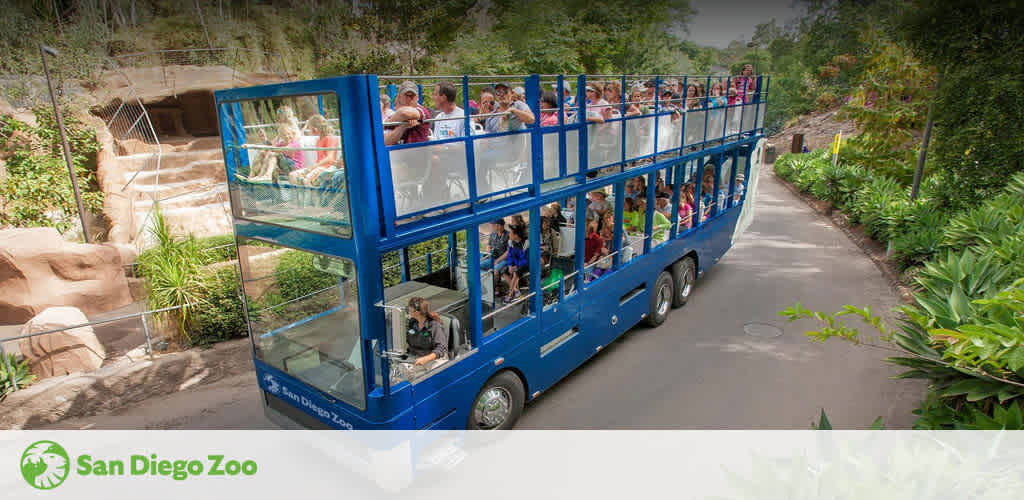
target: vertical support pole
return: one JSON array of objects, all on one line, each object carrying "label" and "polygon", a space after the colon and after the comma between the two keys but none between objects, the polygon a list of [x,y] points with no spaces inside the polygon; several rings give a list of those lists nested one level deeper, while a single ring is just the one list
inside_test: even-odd
[{"label": "vertical support pole", "polygon": [[654,231],[653,224],[653,215],[656,209],[654,196],[656,184],[657,170],[647,175],[647,192],[645,193],[646,201],[646,208],[644,216],[645,220],[645,227],[643,245],[645,255],[649,254],[652,244]]},{"label": "vertical support pole", "polygon": [[[470,91],[468,75],[464,75],[462,79],[463,106],[465,118],[464,122],[465,126],[465,148],[467,171],[467,193],[469,197],[470,209],[473,213],[477,211],[476,200],[479,193],[477,185],[475,162],[475,154],[473,146],[472,131],[472,118],[469,113],[469,99]],[[471,257],[467,255],[467,260]]]},{"label": "vertical support pole", "polygon": [[558,93],[557,99],[558,105],[558,122],[559,126],[558,137],[559,178],[563,178],[567,175],[566,146],[565,100],[564,87],[564,76],[560,74],[557,77],[556,89]]},{"label": "vertical support pole", "polygon": [[481,347],[483,334],[481,284],[482,275],[480,269],[480,251],[479,226],[473,226],[466,229],[467,259],[467,283],[469,298],[469,311],[470,333],[473,347]]},{"label": "vertical support pole", "polygon": [[628,94],[626,84],[627,86],[627,80],[625,74],[621,78],[621,84],[620,123],[620,153],[619,160],[620,165],[619,172],[625,171],[627,144],[627,126],[628,122],[626,118],[626,104]]},{"label": "vertical support pole", "polygon": [[432,270],[432,252],[427,252],[425,255],[425,272],[427,275],[431,274]]},{"label": "vertical support pole", "polygon": [[[530,268],[529,277],[529,292],[536,292],[530,299],[532,312],[536,314],[542,310],[543,306],[543,292],[541,289],[541,281],[540,244],[529,245],[528,252],[528,259]],[[529,210],[529,220],[538,222],[529,224],[529,240],[540,243],[540,211],[539,207],[534,207]]]},{"label": "vertical support pole", "polygon": [[698,162],[696,176],[694,179],[695,186],[694,199],[694,218],[691,227],[696,228],[703,225],[703,218],[704,208],[701,201],[703,197],[703,184],[705,157],[699,157],[694,160]]},{"label": "vertical support pole", "polygon": [[577,283],[576,287],[578,290],[582,288],[584,283],[584,266],[585,262],[584,257],[586,233],[586,192],[576,194],[575,219],[576,240],[575,263]]},{"label": "vertical support pole", "polygon": [[[708,101],[706,96],[702,97],[698,95],[699,102],[704,112],[704,132],[702,145],[702,149],[706,149],[706,144],[708,140],[708,127],[710,116],[711,108],[707,105]],[[706,77],[706,91],[709,91],[710,87],[710,75]]]},{"label": "vertical support pole", "polygon": [[658,157],[659,143],[658,139],[659,137],[660,116],[662,111],[660,104],[660,76],[656,75],[654,80],[655,84],[654,111],[653,148],[653,155],[652,162],[656,162]]},{"label": "vertical support pole", "polygon": [[672,209],[672,215],[675,222],[671,227],[670,235],[670,239],[674,239],[679,234],[685,231],[681,227],[683,222],[680,215],[680,198],[684,188],[683,182],[686,166],[682,163],[677,163],[673,169],[673,194],[671,203]]},{"label": "vertical support pole", "polygon": [[526,89],[525,99],[535,118],[534,124],[529,125],[529,134],[521,134],[524,139],[528,137],[531,141],[530,150],[533,195],[538,196],[542,193],[540,188],[544,175],[544,168],[542,144],[543,137],[541,132],[540,123],[540,77],[536,74],[532,74],[525,79]]},{"label": "vertical support pole", "polygon": [[613,187],[615,200],[614,213],[613,246],[612,251],[616,253],[613,258],[613,269],[618,269],[621,265],[623,232],[624,224],[623,216],[625,195],[624,194],[624,181],[614,183]]},{"label": "vertical support pole", "polygon": [[408,247],[403,247],[399,252],[399,262],[401,274],[401,282],[405,282],[410,280],[410,269],[408,251]]},{"label": "vertical support pole", "polygon": [[588,125],[586,118],[586,98],[585,93],[586,79],[585,75],[579,75],[577,79],[577,96],[576,100],[577,114],[577,123],[579,124],[578,143],[579,152],[578,159],[580,166],[578,172],[582,177],[584,183],[589,172],[588,141],[589,136]]},{"label": "vertical support pole", "polygon": [[39,46],[42,63],[43,68],[48,87],[49,93],[54,110],[54,114],[60,136],[64,158],[67,166],[82,226],[82,230],[85,243],[91,243],[88,227],[86,221],[86,215],[80,192],[72,158],[66,134],[65,127],[53,85],[51,80],[46,57],[49,51],[54,51],[41,44]]},{"label": "vertical support pole", "polygon": [[319,114],[323,116],[324,116],[324,110],[323,97],[322,93],[317,95],[317,99]]},{"label": "vertical support pole", "polygon": [[148,327],[147,314],[143,313],[141,316],[142,324],[143,325],[149,359],[152,361],[154,359],[153,348],[152,346],[150,332]]}]

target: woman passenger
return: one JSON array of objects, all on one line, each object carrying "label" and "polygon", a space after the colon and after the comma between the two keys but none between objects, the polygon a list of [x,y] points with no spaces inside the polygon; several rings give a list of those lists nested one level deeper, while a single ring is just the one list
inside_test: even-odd
[{"label": "woman passenger", "polygon": [[421,374],[428,369],[438,366],[448,360],[448,336],[443,327],[440,316],[431,310],[428,302],[423,297],[413,297],[408,302],[407,311],[409,319],[406,336],[407,350],[409,355],[416,357],[413,368],[409,375]]},{"label": "woman passenger", "polygon": [[319,175],[335,167],[337,163],[339,139],[334,133],[326,118],[319,113],[310,117],[307,121],[307,126],[317,137],[316,144],[316,163],[303,170],[296,171],[289,175],[289,179],[296,185],[316,186],[320,184],[322,178],[327,177]]},{"label": "woman passenger", "polygon": [[505,299],[505,303],[509,303],[513,302],[520,297],[519,284],[521,277],[527,273],[529,269],[529,264],[526,241],[525,229],[514,226],[510,232],[510,237],[507,261],[509,266],[504,270],[504,277],[509,289]]}]

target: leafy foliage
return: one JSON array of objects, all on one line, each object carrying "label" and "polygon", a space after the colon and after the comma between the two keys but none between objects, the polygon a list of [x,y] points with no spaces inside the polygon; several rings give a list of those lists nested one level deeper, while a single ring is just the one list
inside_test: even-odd
[{"label": "leafy foliage", "polygon": [[[8,394],[14,390],[14,383],[19,388],[23,388],[31,384],[35,379],[35,375],[31,374],[27,360],[18,361],[14,354],[6,354],[7,360],[7,364],[0,360],[0,401],[2,401]],[[12,370],[8,372],[7,368],[8,362]]]},{"label": "leafy foliage", "polygon": [[[75,225],[78,218],[77,207],[52,110],[41,106],[36,110],[39,126],[31,126],[7,116],[0,116],[0,154],[7,152],[6,176],[0,178],[0,226],[29,227],[54,227],[63,233]],[[97,212],[102,206],[103,198],[96,181],[96,154],[99,148],[95,135],[69,113],[64,110],[66,130],[85,209]]]},{"label": "leafy foliage", "polygon": [[208,273],[204,278],[204,305],[193,313],[189,326],[189,338],[194,345],[206,345],[233,338],[245,336],[248,332],[246,320],[238,286],[239,280],[235,266],[230,266]]}]

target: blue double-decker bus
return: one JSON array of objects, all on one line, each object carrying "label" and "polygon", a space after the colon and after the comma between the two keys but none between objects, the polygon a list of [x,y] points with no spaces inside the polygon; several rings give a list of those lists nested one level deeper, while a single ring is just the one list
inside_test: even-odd
[{"label": "blue double-decker bus", "polygon": [[[677,307],[684,306],[698,277],[720,259],[751,220],[763,143],[763,122],[769,98],[768,76],[710,77],[651,75],[533,75],[507,76],[399,77],[356,75],[219,91],[216,95],[245,306],[255,366],[268,418],[285,428],[384,429],[507,429],[514,426],[525,405],[636,324],[658,325]],[[741,92],[707,98],[696,91],[719,83]]]}]

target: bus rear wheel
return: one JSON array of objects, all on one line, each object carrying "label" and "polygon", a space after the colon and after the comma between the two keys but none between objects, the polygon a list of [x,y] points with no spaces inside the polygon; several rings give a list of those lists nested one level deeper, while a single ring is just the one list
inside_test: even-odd
[{"label": "bus rear wheel", "polygon": [[661,325],[665,320],[670,312],[673,301],[673,295],[674,291],[672,274],[662,270],[658,277],[651,295],[649,311],[645,321],[646,325],[650,327],[655,327]]},{"label": "bus rear wheel", "polygon": [[475,398],[469,412],[467,427],[472,430],[505,430],[512,429],[521,415],[525,401],[525,390],[519,378],[510,371],[502,371],[488,380]]},{"label": "bus rear wheel", "polygon": [[687,303],[688,299],[692,292],[696,277],[696,267],[692,257],[688,256],[675,263],[672,267],[675,288],[673,296],[673,307],[681,307]]}]

